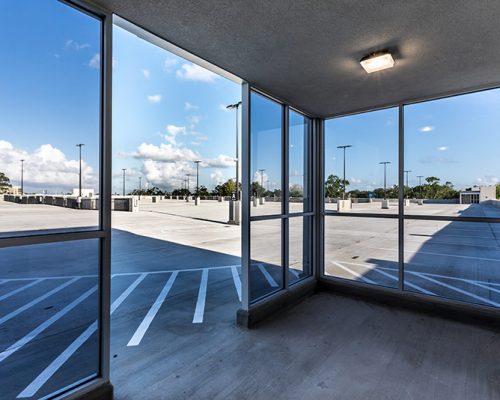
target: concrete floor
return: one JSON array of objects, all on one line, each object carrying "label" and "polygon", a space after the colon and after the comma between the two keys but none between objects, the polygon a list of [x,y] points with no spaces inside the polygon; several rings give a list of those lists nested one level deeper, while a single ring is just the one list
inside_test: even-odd
[{"label": "concrete floor", "polygon": [[163,344],[157,343],[146,358],[135,359],[132,355],[123,360],[119,352],[114,362],[122,366],[115,369],[114,380],[117,400],[154,399],[250,399],[254,400],[281,399],[291,400],[316,399],[376,400],[383,399],[465,399],[500,400],[500,386],[498,362],[500,351],[500,333],[477,327],[368,303],[327,293],[322,293],[311,297],[292,309],[252,330],[238,329],[230,321],[222,321],[214,327],[201,326],[186,339],[185,332],[166,332]]}]

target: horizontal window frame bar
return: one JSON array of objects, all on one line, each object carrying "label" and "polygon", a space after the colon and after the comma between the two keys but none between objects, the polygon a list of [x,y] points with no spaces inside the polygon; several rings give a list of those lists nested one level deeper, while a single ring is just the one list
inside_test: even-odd
[{"label": "horizontal window frame bar", "polygon": [[1,238],[0,241],[0,248],[18,247],[19,246],[42,244],[82,240],[97,239],[109,239],[108,234],[103,230],[96,230],[94,231],[70,232],[57,233],[15,237]]},{"label": "horizontal window frame bar", "polygon": [[256,221],[260,221],[278,219],[283,219],[299,217],[304,216],[304,217],[313,216],[315,215],[315,212],[311,211],[309,212],[300,212],[284,214],[278,214],[262,215],[254,216],[250,217],[250,222]]},{"label": "horizontal window frame bar", "polygon": [[[447,216],[423,215],[404,215],[403,218],[405,220],[425,220],[438,221],[461,222],[491,223],[500,223],[500,218],[477,217]],[[341,213],[326,211],[322,214],[325,216],[343,217],[375,218],[398,219],[398,214],[387,214],[365,213]]]}]

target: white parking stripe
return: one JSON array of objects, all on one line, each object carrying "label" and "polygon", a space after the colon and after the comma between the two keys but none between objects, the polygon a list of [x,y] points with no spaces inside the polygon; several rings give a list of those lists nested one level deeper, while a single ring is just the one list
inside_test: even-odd
[{"label": "white parking stripe", "polygon": [[97,285],[87,291],[62,309],[47,320],[38,326],[29,333],[5,350],[0,354],[0,362],[4,360],[12,354],[21,348],[57,321],[78,305],[86,299],[91,295],[97,290]]},{"label": "white parking stripe", "polygon": [[409,272],[406,272],[415,275],[432,282],[436,284],[447,288],[465,295],[476,299],[481,301],[482,302],[492,305],[496,307],[500,307],[500,303],[495,302],[485,298],[481,296],[476,295],[467,291],[434,279],[427,276],[421,273],[407,271]]},{"label": "white parking stripe", "polygon": [[493,287],[488,286],[478,282],[477,281],[467,280],[470,284],[483,288],[487,290],[495,292],[500,293],[500,290]]},{"label": "white parking stripe", "polygon": [[[496,258],[488,258],[472,256],[468,256],[460,255],[445,253],[430,252],[418,250],[412,251],[414,250],[404,250],[405,253],[423,254],[430,255],[450,257],[457,258],[477,260],[487,261],[491,261],[500,262],[500,259]],[[396,248],[386,248],[372,247],[370,246],[366,248],[388,251],[392,251],[395,252],[400,251]]]},{"label": "white parking stripe", "polygon": [[350,269],[351,268],[346,267],[339,263],[335,261],[330,261],[334,264],[340,268],[350,273],[354,276],[357,277],[363,281],[367,283],[375,284],[375,282],[374,281],[370,279],[365,277],[357,272]]},{"label": "white parking stripe", "polygon": [[[394,276],[383,271],[383,269],[385,269],[393,271],[398,272],[398,269],[386,268],[381,267],[377,266],[374,264],[369,264],[367,265],[372,265],[376,268],[371,269],[371,271],[375,271],[396,281],[399,281],[399,277],[395,276]],[[432,292],[412,283],[405,280],[404,284],[417,290],[424,293],[431,295],[435,295],[436,294]],[[341,261],[345,264],[355,265],[362,266],[366,266],[366,264],[348,262],[346,261]]]},{"label": "white parking stripe", "polygon": [[[92,335],[97,329],[98,325],[97,321],[95,321],[79,336],[50,364],[16,397],[21,398],[33,397],[38,391],[61,367]],[[112,314],[119,306],[148,274],[143,272],[112,304],[110,314]]]},{"label": "white parking stripe", "polygon": [[231,268],[232,274],[233,279],[238,296],[238,298],[240,302],[242,301],[241,282],[238,271],[236,266],[232,266]]},{"label": "white parking stripe", "polygon": [[274,279],[265,268],[263,264],[257,264],[257,266],[268,282],[271,287],[279,287],[278,283],[274,280]]},{"label": "white parking stripe", "polygon": [[170,277],[167,282],[158,296],[156,300],[149,310],[145,317],[137,329],[128,343],[127,346],[135,346],[139,345],[141,341],[160,308],[165,300],[177,277],[178,272],[174,272]]},{"label": "white parking stripe", "polygon": [[26,304],[11,312],[0,319],[0,326],[4,323],[18,315],[24,311],[43,301],[53,295],[70,285],[79,280],[79,277],[75,277],[64,283],[60,285],[48,292]]},{"label": "white parking stripe", "polygon": [[4,300],[18,293],[43,281],[45,279],[36,279],[36,280],[30,283],[12,291],[8,293],[1,296],[0,297],[0,301]]},{"label": "white parking stripe", "polygon": [[198,296],[196,307],[192,323],[202,323],[203,321],[206,297],[208,278],[208,269],[204,269],[202,273]]}]

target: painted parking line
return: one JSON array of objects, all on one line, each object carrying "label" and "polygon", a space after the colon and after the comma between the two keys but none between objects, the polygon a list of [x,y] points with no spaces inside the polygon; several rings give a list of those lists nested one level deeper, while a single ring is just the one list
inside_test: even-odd
[{"label": "painted parking line", "polygon": [[259,269],[268,282],[271,287],[279,287],[278,283],[274,280],[274,279],[265,268],[263,264],[257,264],[258,269]]},{"label": "painted parking line", "polygon": [[490,286],[480,283],[476,281],[469,280],[468,282],[472,284],[473,285],[486,289],[490,291],[497,292],[495,293],[500,293],[500,290]]},{"label": "painted parking line", "polygon": [[232,266],[231,269],[233,279],[236,291],[237,291],[239,301],[241,302],[242,300],[242,295],[241,280],[236,266]]},{"label": "painted parking line", "polygon": [[494,306],[495,307],[500,307],[500,303],[495,302],[486,298],[477,295],[440,281],[424,275],[425,274],[414,272],[408,271],[407,273],[413,274],[436,284],[447,288],[473,298],[480,301]]},{"label": "painted parking line", "polygon": [[39,278],[41,279],[37,279],[32,282],[14,290],[1,296],[0,297],[0,301],[4,300],[21,292],[35,285],[36,285],[44,280],[43,278]]},{"label": "painted parking line", "polygon": [[55,314],[30,332],[1,353],[0,354],[0,362],[4,360],[18,350],[28,343],[41,333],[48,328],[73,309],[86,299],[96,291],[98,287],[96,284],[95,286],[88,290],[76,299]]},{"label": "painted parking line", "polygon": [[176,279],[178,275],[178,271],[174,271],[170,277],[160,293],[143,320],[137,329],[128,343],[127,346],[135,346],[139,345],[141,341],[166,298]]},{"label": "painted parking line", "polygon": [[339,263],[335,261],[331,261],[332,263],[342,269],[356,277],[367,283],[375,284],[376,283],[372,280],[368,278],[367,278],[355,271],[350,269],[351,268],[346,267]]},{"label": "painted parking line", "polygon": [[28,303],[24,305],[4,316],[0,318],[0,325],[15,317],[26,310],[45,300],[51,296],[62,290],[80,279],[79,277],[75,277],[60,285],[48,292],[40,296]]},{"label": "painted parking line", "polygon": [[[61,367],[97,330],[98,322],[95,321],[79,336],[54,360],[16,397],[19,398],[24,398],[33,397],[38,391]],[[112,314],[144,279],[148,274],[143,272],[111,305],[111,310],[110,314]]]},{"label": "painted parking line", "polygon": [[[500,262],[500,259],[496,258],[488,258],[472,256],[468,256],[460,255],[445,253],[430,252],[417,250],[416,251],[410,250],[404,250],[405,253],[422,254],[440,256],[467,259],[486,261],[489,261]],[[383,248],[367,246],[367,248],[379,250],[390,251],[396,252],[400,250],[392,248]]]},{"label": "painted parking line", "polygon": [[203,270],[200,284],[197,302],[193,319],[192,323],[202,323],[203,321],[205,307],[206,299],[207,288],[208,278],[208,269]]},{"label": "painted parking line", "polygon": [[[348,264],[353,265],[366,267],[366,265],[371,265],[375,267],[376,268],[370,269],[370,271],[374,271],[379,273],[396,281],[400,281],[398,276],[394,276],[382,270],[383,267],[376,266],[375,264],[367,264],[355,263],[343,261],[344,264]],[[413,288],[424,293],[431,295],[436,295],[436,294],[417,285],[412,283],[405,280],[405,285]],[[398,269],[393,269],[385,268],[392,271],[398,272]]]}]

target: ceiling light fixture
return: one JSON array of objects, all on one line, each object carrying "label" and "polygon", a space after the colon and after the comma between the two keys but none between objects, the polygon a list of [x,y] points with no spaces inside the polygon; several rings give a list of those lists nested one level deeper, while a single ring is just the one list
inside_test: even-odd
[{"label": "ceiling light fixture", "polygon": [[379,71],[393,67],[395,62],[391,54],[387,51],[383,51],[381,52],[373,53],[367,56],[360,60],[360,63],[367,73],[371,73]]}]

